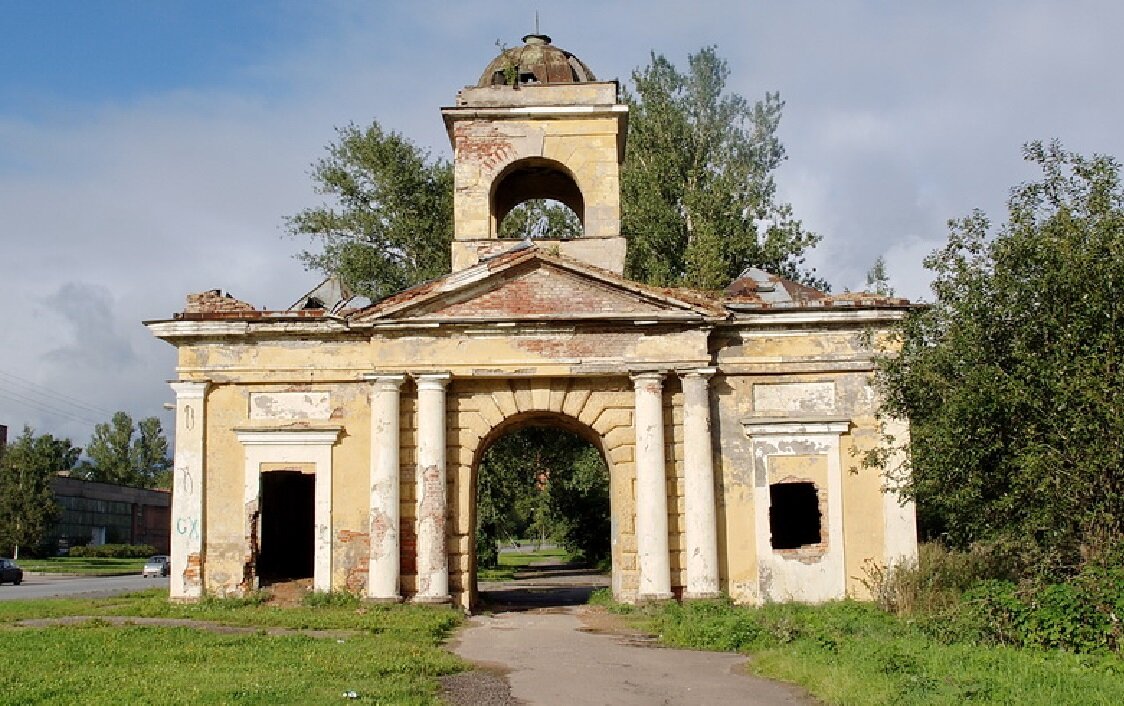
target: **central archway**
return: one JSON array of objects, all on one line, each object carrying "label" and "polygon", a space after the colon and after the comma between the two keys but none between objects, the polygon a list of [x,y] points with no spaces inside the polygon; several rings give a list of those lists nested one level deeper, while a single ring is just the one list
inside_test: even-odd
[{"label": "central archway", "polygon": [[450,589],[457,603],[468,610],[477,603],[475,538],[476,514],[476,491],[480,460],[492,444],[503,435],[522,428],[547,426],[572,433],[589,443],[602,457],[609,477],[609,493],[611,588],[615,597],[626,600],[635,595],[638,584],[636,535],[635,529],[634,394],[632,381],[625,375],[571,377],[479,378],[454,381],[450,391],[450,457],[453,467],[450,491],[456,505],[451,514],[453,529],[450,539]]},{"label": "central archway", "polygon": [[[470,583],[477,602],[491,606],[538,607],[585,603],[593,590],[610,585],[603,573],[611,563],[612,539],[610,476],[599,434],[574,419],[558,413],[529,412],[510,417],[490,431],[478,448],[472,474],[474,488],[471,525],[475,532],[475,550],[472,554]],[[499,566],[536,550],[549,554],[520,570],[517,577]],[[482,573],[496,578],[482,578]]]}]

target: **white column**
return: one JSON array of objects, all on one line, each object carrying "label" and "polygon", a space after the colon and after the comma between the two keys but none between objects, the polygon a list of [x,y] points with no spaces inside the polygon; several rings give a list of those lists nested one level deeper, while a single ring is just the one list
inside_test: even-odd
[{"label": "white column", "polygon": [[174,600],[195,600],[201,598],[203,591],[204,544],[204,422],[205,396],[209,382],[170,382],[176,396],[176,406],[171,531],[170,598]]},{"label": "white column", "polygon": [[709,378],[716,371],[712,368],[688,371],[681,374],[684,396],[683,424],[684,436],[684,467],[685,479],[686,567],[687,572],[685,598],[711,598],[719,596],[719,582],[714,475],[708,384]]},{"label": "white column", "polygon": [[426,603],[448,602],[448,566],[446,528],[447,499],[446,476],[446,388],[451,376],[447,373],[421,375],[417,376],[418,396],[416,506],[417,589],[414,601]]},{"label": "white column", "polygon": [[393,602],[399,600],[400,560],[400,481],[399,477],[400,457],[400,388],[404,380],[404,375],[371,376],[370,407],[371,421],[369,533],[370,548],[367,596],[371,600]]},{"label": "white column", "polygon": [[635,432],[636,500],[636,516],[635,523],[638,557],[639,578],[638,601],[671,599],[668,539],[667,500],[662,391],[662,373],[646,372],[632,375],[635,392],[634,428]]}]

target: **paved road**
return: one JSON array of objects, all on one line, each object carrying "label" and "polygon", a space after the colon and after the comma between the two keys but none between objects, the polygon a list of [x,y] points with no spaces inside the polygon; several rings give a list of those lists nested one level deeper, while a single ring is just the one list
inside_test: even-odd
[{"label": "paved road", "polygon": [[15,586],[6,583],[0,586],[0,600],[10,600],[61,597],[99,597],[157,587],[168,589],[169,582],[167,578],[144,578],[138,575],[103,577],[82,577],[48,574],[33,574],[25,572],[24,579],[21,585]]},{"label": "paved road", "polygon": [[[493,612],[475,616],[452,644],[453,652],[507,681],[511,696],[521,704],[554,704],[636,706],[703,706],[711,704],[750,706],[776,706],[815,703],[795,687],[750,676],[745,669],[746,657],[734,654],[658,648],[644,635],[619,633],[619,621],[606,618],[603,609],[584,605],[593,589],[607,585],[608,578],[564,564],[543,564],[525,568],[516,581],[480,585],[481,596]],[[512,704],[512,698],[470,698],[462,703]]]},{"label": "paved road", "polygon": [[738,704],[742,706],[786,706],[815,703],[792,687],[747,675],[744,655],[658,648],[632,637],[588,632],[583,621],[583,612],[593,610],[585,605],[476,616],[457,638],[452,651],[466,659],[504,674],[510,685],[510,694],[522,704],[541,705],[690,706]]}]

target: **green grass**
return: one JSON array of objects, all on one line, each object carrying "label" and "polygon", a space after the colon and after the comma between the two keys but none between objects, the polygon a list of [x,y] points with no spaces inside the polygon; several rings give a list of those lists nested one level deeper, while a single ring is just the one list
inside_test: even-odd
[{"label": "green grass", "polygon": [[[466,665],[440,647],[441,641],[463,620],[458,612],[446,607],[363,605],[337,599],[314,606],[279,608],[260,604],[257,600],[211,600],[185,605],[168,603],[165,592],[154,590],[131,595],[92,600],[0,601],[0,704],[107,704],[130,703],[163,704],[225,703],[254,704],[297,704],[342,701],[345,690],[357,692],[360,703],[403,704],[435,704],[439,676],[462,670]],[[222,634],[194,628],[128,625],[114,626],[102,621],[64,627],[20,628],[11,625],[15,620],[66,615],[190,618],[239,626],[354,630],[357,634],[340,638],[254,634]]]},{"label": "green grass", "polygon": [[942,643],[931,638],[908,621],[887,614],[870,605],[846,601],[817,606],[770,605],[759,608],[735,607],[722,600],[646,607],[640,610],[621,609],[669,645],[750,653],[750,670],[759,675],[797,684],[828,704],[926,704],[996,703],[1053,706],[1060,704],[1124,704],[1124,659],[1114,655],[1077,655],[1066,652]]},{"label": "green grass", "polygon": [[569,560],[570,556],[566,549],[558,547],[547,549],[500,553],[497,568],[477,568],[477,579],[481,581],[502,581],[513,580],[517,572],[534,563],[547,559],[556,559],[564,562]]},{"label": "green grass", "polygon": [[42,573],[53,573],[74,574],[86,576],[103,576],[141,573],[146,558],[66,557],[56,557],[45,559],[21,559],[17,564],[26,571]]}]

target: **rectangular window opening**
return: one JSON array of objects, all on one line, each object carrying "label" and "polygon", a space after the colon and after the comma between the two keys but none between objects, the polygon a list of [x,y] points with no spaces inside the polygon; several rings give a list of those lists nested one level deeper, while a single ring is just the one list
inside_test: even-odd
[{"label": "rectangular window opening", "polygon": [[773,549],[797,549],[805,546],[819,544],[822,540],[822,519],[817,488],[813,482],[785,482],[770,484],[770,507],[769,514],[771,534],[771,545]]}]

